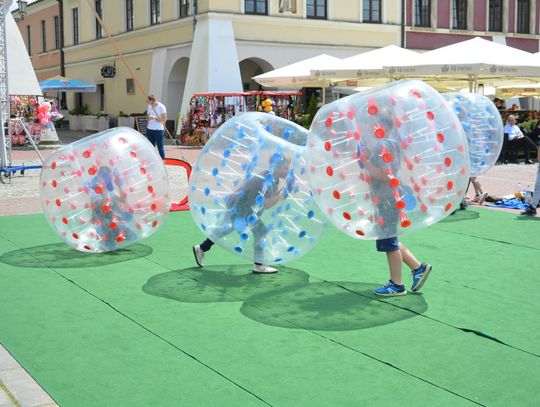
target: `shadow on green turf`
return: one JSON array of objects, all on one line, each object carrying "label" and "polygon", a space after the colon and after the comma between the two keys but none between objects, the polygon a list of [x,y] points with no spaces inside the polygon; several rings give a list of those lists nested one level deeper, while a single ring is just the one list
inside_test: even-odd
[{"label": "shadow on green turf", "polygon": [[389,324],[414,317],[425,312],[428,307],[421,294],[409,294],[401,297],[385,298],[378,297],[370,292],[378,285],[356,282],[318,282],[299,287],[288,288],[255,295],[246,300],[241,309],[242,314],[254,320],[264,324],[278,327],[326,331],[344,331],[370,328]]},{"label": "shadow on green turf", "polygon": [[475,211],[465,210],[458,210],[453,214],[440,221],[442,223],[447,223],[461,221],[473,220],[479,218],[480,214],[479,213]]},{"label": "shadow on green turf", "polygon": [[414,317],[425,312],[428,307],[421,294],[410,294],[404,297],[386,298],[376,297],[371,291],[379,285],[354,282],[326,282],[310,283],[308,274],[300,270],[286,267],[280,268],[278,274],[256,275],[250,272],[250,265],[215,265],[202,268],[195,267],[158,274],[150,278],[142,288],[145,293],[182,302],[196,303],[244,301],[241,311],[246,317],[267,325],[295,329],[303,329],[327,331],[331,330],[340,331],[364,329],[388,324]]},{"label": "shadow on green turf", "polygon": [[280,268],[277,274],[259,275],[251,273],[251,264],[241,265],[210,265],[203,268],[195,267],[161,273],[150,278],[142,288],[145,293],[182,302],[197,303],[242,301],[254,295],[293,286],[306,285],[309,281],[309,275],[303,271],[286,267]]},{"label": "shadow on green turf", "polygon": [[93,254],[80,252],[63,243],[57,243],[25,248],[5,253],[0,258],[0,262],[17,267],[28,268],[41,268],[45,267],[58,268],[76,268],[97,267],[110,264],[124,262],[150,255],[153,250],[151,247],[137,243],[123,249],[111,252]]},{"label": "shadow on green turf", "polygon": [[522,221],[540,221],[540,217],[537,217],[525,215],[519,215],[514,219]]}]

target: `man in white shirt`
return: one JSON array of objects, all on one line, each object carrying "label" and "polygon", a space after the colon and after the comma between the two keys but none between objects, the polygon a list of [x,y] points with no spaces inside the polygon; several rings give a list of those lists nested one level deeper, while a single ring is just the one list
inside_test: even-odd
[{"label": "man in white shirt", "polygon": [[514,115],[508,115],[506,119],[506,124],[504,128],[505,138],[508,137],[508,143],[504,139],[503,150],[503,160],[506,164],[508,162],[506,158],[508,149],[516,150],[522,148],[525,153],[525,164],[531,164],[534,162],[530,160],[530,152],[536,153],[537,149],[536,145],[527,137],[525,137],[521,130],[516,123],[516,119]]},{"label": "man in white shirt", "polygon": [[164,105],[156,100],[155,96],[151,94],[148,97],[148,103],[147,113],[148,121],[146,135],[149,141],[157,148],[161,158],[165,158],[163,143],[165,125],[167,118],[167,113]]}]

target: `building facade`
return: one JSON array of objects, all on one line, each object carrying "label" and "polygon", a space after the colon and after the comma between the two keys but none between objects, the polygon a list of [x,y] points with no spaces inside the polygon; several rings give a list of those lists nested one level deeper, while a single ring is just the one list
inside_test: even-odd
[{"label": "building facade", "polygon": [[[102,110],[115,115],[122,111],[128,113],[145,111],[146,102],[141,89],[156,95],[167,107],[171,119],[181,110],[183,97],[189,99],[192,94],[184,95],[187,86],[199,92],[223,90],[235,91],[258,88],[251,77],[275,68],[324,53],[344,57],[391,44],[399,44],[401,11],[399,2],[382,2],[377,16],[371,14],[367,20],[361,2],[309,0],[152,0],[92,0],[93,9],[83,0],[63,0],[64,47],[66,76],[87,81],[98,85],[98,92],[67,100],[70,108],[79,103],[86,104],[95,112]],[[101,75],[102,67],[115,67],[114,77],[105,78]],[[220,75],[224,79],[219,81],[191,79],[200,76],[212,77]],[[94,12],[102,16],[104,27],[100,27]],[[122,58],[116,53],[115,47],[122,52]],[[198,61],[190,67],[190,60]]]},{"label": "building facade", "polygon": [[536,0],[413,0],[406,0],[406,32],[404,38],[406,47],[412,49],[433,49],[479,36],[485,39],[501,43],[530,52],[539,52],[540,16],[540,1]]},{"label": "building facade", "polygon": [[[540,23],[540,0],[264,0],[58,0],[63,11],[65,76],[96,84],[98,92],[68,96],[69,108],[86,103],[93,112],[104,111],[111,114],[144,112],[146,106],[145,93],[152,93],[166,105],[170,118],[175,119],[178,112],[184,111],[192,94],[202,92],[235,92],[260,88],[250,79],[254,76],[297,61],[325,53],[338,57],[346,57],[391,44],[419,50],[431,49],[479,36],[533,52],[538,51]],[[39,57],[54,53],[53,46],[47,44],[47,51],[43,51],[39,30],[43,21],[54,20],[54,11],[49,17],[29,15],[19,26],[25,40],[31,39],[32,59],[41,79],[46,69],[37,65]],[[39,0],[27,8],[45,13],[45,4],[52,5],[56,0]],[[30,36],[25,34],[26,21],[32,21]],[[47,32],[48,44],[55,38],[52,30]],[[97,15],[103,20],[103,27],[98,23]]]},{"label": "building facade", "polygon": [[24,41],[33,66],[38,80],[46,79],[60,74],[61,38],[61,30],[60,23],[59,6],[57,0],[38,0],[27,6],[27,13],[22,20],[18,12],[13,13]]}]

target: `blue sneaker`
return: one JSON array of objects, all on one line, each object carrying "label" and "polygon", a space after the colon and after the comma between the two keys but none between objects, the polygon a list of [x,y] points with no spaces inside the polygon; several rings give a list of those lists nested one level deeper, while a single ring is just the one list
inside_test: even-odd
[{"label": "blue sneaker", "polygon": [[407,294],[407,292],[404,285],[398,285],[394,284],[390,279],[387,284],[384,286],[373,290],[373,293],[377,295],[384,296],[402,296]]},{"label": "blue sneaker", "polygon": [[411,288],[412,291],[415,292],[419,291],[427,279],[432,269],[432,266],[428,264],[422,263],[420,267],[416,269],[411,271],[411,275],[413,282]]}]

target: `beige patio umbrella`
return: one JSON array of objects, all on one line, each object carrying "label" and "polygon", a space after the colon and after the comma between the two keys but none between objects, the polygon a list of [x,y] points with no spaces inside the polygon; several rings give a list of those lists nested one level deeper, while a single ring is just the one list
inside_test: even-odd
[{"label": "beige patio umbrella", "polygon": [[398,60],[401,63],[414,63],[417,59],[419,53],[393,45],[384,47],[369,51],[338,61],[332,61],[315,69],[311,69],[311,74],[316,77],[329,80],[333,82],[348,80],[382,79],[387,82],[393,79],[383,67],[391,64]]},{"label": "beige patio umbrella", "polygon": [[336,63],[343,60],[326,54],[321,55],[303,60],[297,62],[253,77],[252,79],[264,86],[269,87],[328,87],[332,81],[312,75],[310,70],[333,63]]},{"label": "beige patio umbrella", "polygon": [[397,77],[428,79],[454,86],[465,81],[469,83],[470,90],[475,91],[479,83],[491,86],[509,85],[514,83],[538,82],[540,78],[540,60],[533,55],[518,49],[476,37],[472,39],[436,49],[419,55],[416,61],[403,63],[398,61],[385,67],[389,73]]}]

